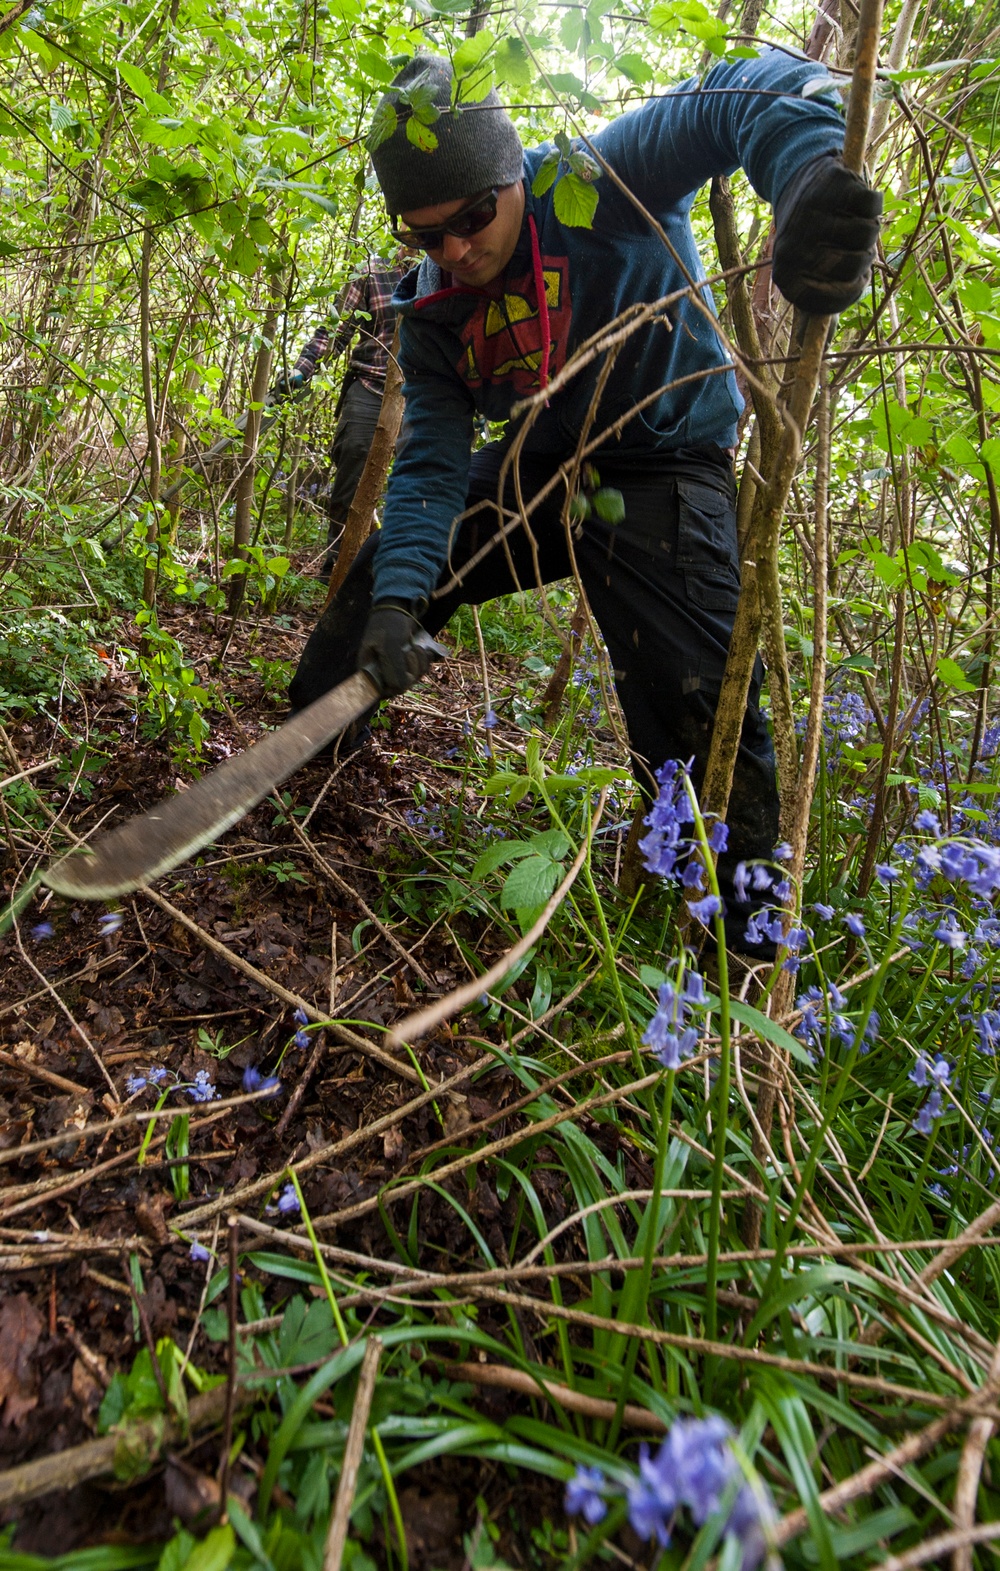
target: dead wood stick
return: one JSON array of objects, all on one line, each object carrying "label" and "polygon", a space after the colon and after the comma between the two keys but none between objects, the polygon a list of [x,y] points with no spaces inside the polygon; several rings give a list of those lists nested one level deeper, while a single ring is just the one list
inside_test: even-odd
[{"label": "dead wood stick", "polygon": [[[153,1466],[167,1447],[188,1441],[190,1435],[215,1428],[222,1421],[226,1399],[226,1388],[221,1386],[191,1400],[186,1426],[176,1419],[158,1419],[125,1425],[119,1431],[11,1469],[0,1476],[0,1509],[34,1500],[57,1490],[63,1492],[89,1480],[115,1474],[117,1458],[128,1458],[132,1474],[136,1458],[143,1458],[147,1470]],[[246,1393],[241,1387],[240,1398],[245,1401]]]},{"label": "dead wood stick", "polygon": [[[952,1571],[972,1571],[973,1566],[971,1529],[974,1528],[979,1485],[987,1446],[995,1431],[995,1422],[987,1416],[978,1416],[970,1423],[958,1470],[952,1504],[952,1512],[955,1527],[963,1535],[955,1546],[952,1561]],[[995,1349],[986,1384],[986,1388],[996,1392],[1000,1383],[1000,1341]]]},{"label": "dead wood stick", "polygon": [[427,1034],[438,1025],[462,1011],[507,974],[517,962],[538,940],[578,875],[590,851],[593,837],[601,817],[608,793],[606,786],[602,791],[591,824],[590,831],[566,875],[528,932],[515,944],[488,970],[422,1010],[410,1015],[392,1029],[388,1037],[388,1042],[396,1047],[414,1041]]},{"label": "dead wood stick", "polygon": [[398,319],[387,362],[385,384],[376,427],[364,468],[355,491],[341,537],[337,557],[330,575],[328,595],[323,610],[327,608],[346,577],[349,567],[374,527],[375,508],[385,484],[394,453],[404,409],[403,378],[398,359],[400,330]]},{"label": "dead wood stick", "polygon": [[[496,1364],[457,1363],[444,1366],[450,1377],[478,1385],[505,1389],[536,1398],[544,1397],[570,1411],[597,1419],[612,1420],[616,1414],[616,1403],[579,1393],[566,1385]],[[659,1416],[634,1404],[625,1404],[622,1417],[625,1427],[663,1434],[669,1425]]]},{"label": "dead wood stick", "polygon": [[308,1060],[283,1112],[274,1130],[273,1138],[276,1142],[282,1138],[299,1107],[309,1086],[316,1068],[326,1048],[325,1031],[319,1031]]},{"label": "dead wood stick", "polygon": [[966,1550],[971,1564],[971,1544],[1000,1538],[1000,1522],[990,1521],[947,1532],[925,1541],[912,1550],[900,1556],[891,1556],[882,1562],[883,1571],[906,1571],[932,1561],[939,1561],[950,1550]]},{"label": "dead wood stick", "polygon": [[[140,1144],[93,1167],[89,1167],[66,1181],[59,1179],[37,1181],[33,1184],[0,1191],[0,1204],[6,1195],[19,1196],[18,1202],[0,1207],[0,1218],[6,1219],[79,1189],[97,1177],[128,1162],[137,1159],[142,1149]],[[150,1152],[163,1144],[167,1138],[165,1134],[155,1138],[146,1149]]]},{"label": "dead wood stick", "polygon": [[375,1389],[382,1344],[378,1336],[370,1336],[367,1340],[349,1427],[334,1506],[324,1552],[323,1571],[340,1571],[363,1451],[365,1435]]},{"label": "dead wood stick", "polygon": [[424,1083],[417,1071],[376,1044],[370,1042],[337,1021],[330,1020],[306,1000],[268,976],[214,937],[177,907],[146,885],[139,891],[194,935],[208,948],[263,989],[293,1007],[301,1010],[311,1021],[324,1025],[339,1040],[390,1068],[402,1078],[420,1085]]},{"label": "dead wood stick", "polygon": [[0,1064],[13,1069],[18,1069],[31,1076],[69,1094],[83,1096],[89,1095],[88,1088],[6,1051],[0,1049]]}]

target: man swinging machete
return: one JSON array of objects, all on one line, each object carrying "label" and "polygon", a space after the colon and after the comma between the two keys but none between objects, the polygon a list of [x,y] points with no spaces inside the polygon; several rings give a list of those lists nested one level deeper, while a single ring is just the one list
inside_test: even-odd
[{"label": "man swinging machete", "polygon": [[[499,475],[519,425],[510,412],[524,397],[544,391],[580,344],[630,306],[679,294],[678,304],[624,343],[602,388],[591,432],[609,434],[592,459],[604,485],[622,492],[625,519],[613,527],[592,514],[578,526],[572,552],[609,652],[640,782],[668,758],[693,759],[695,784],[703,774],[739,589],[732,457],[742,403],[721,340],[684,290],[704,277],[688,215],[696,190],[711,178],[743,166],[753,186],[775,209],[774,281],[787,299],[808,313],[833,315],[859,299],[870,281],[882,198],[842,163],[843,121],[833,105],[801,94],[824,67],[765,48],[757,59],[726,64],[610,123],[591,140],[593,177],[605,163],[625,189],[604,174],[592,228],[569,227],[558,218],[553,194],[564,171],[553,148],[525,151],[496,93],[457,107],[449,62],[420,54],[405,66],[375,112],[371,154],[398,241],[427,253],[392,297],[399,316],[408,430],[389,482],[382,530],[360,551],[342,587],[310,636],[289,693],[296,713],[284,726],[177,795],[47,869],[42,881],[70,896],[105,900],[157,877],[220,835],[342,730],[356,734],[379,700],[411,687],[443,652],[432,638],[461,604],[484,602],[537,580],[555,581],[573,570],[561,519],[566,492],[558,487],[531,514],[533,541],[521,527],[500,542]],[[754,958],[762,953],[744,937],[752,907],[734,896],[736,863],[770,856],[777,835],[778,807],[773,750],[758,704],[763,670],[757,661],[728,812],[729,844],[719,863],[729,946]],[[601,371],[601,357],[552,395],[527,434],[518,477],[527,506],[577,448]],[[406,132],[415,104],[434,111],[432,151],[418,147]],[[475,413],[508,425],[505,438],[471,453]],[[663,228],[668,247],[624,192],[631,192]],[[516,513],[512,479],[507,479],[502,508]]]},{"label": "man swinging machete", "polygon": [[[882,197],[842,164],[843,120],[831,103],[801,93],[826,68],[765,48],[756,59],[719,64],[705,76],[614,120],[593,137],[587,168],[600,190],[592,228],[569,227],[557,217],[558,169],[549,146],[526,152],[495,91],[478,103],[457,104],[450,64],[432,55],[417,55],[401,70],[377,110],[369,145],[396,239],[427,254],[396,290],[408,428],[387,488],[382,530],[368,541],[308,641],[289,693],[298,710],[359,669],[370,674],[383,698],[400,693],[425,674],[434,653],[427,642],[463,603],[477,604],[537,582],[532,542],[519,526],[495,549],[479,554],[502,525],[497,499],[501,468],[517,430],[512,407],[548,386],[580,344],[635,303],[655,302],[704,277],[689,217],[694,194],[711,178],[740,168],[775,211],[774,282],[788,300],[808,313],[834,314],[858,300],[870,282]],[[703,776],[739,590],[733,455],[742,403],[721,339],[688,295],[627,339],[601,392],[590,434],[609,433],[592,460],[603,485],[621,492],[625,519],[613,526],[591,513],[575,530],[572,553],[609,653],[640,782],[667,759],[693,760],[696,786]],[[744,936],[751,905],[736,899],[732,878],[737,862],[771,856],[778,836],[778,804],[773,747],[758,704],[763,668],[757,659],[728,814],[729,843],[718,865],[730,948],[764,958]],[[603,363],[601,356],[556,391],[531,426],[518,464],[526,504],[577,449]],[[566,495],[562,482],[530,515],[543,581],[572,573],[562,516]],[[471,452],[476,412],[508,425],[503,439]],[[424,123],[433,104],[433,149],[426,152],[407,132],[416,105]],[[601,166],[602,160],[664,229],[670,249]],[[502,506],[516,513],[513,479],[508,477]]]}]

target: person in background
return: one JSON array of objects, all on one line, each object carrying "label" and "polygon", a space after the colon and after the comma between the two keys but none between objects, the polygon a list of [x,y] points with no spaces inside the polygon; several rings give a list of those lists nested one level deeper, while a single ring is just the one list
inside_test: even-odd
[{"label": "person in background", "polygon": [[372,444],[385,387],[386,371],[395,329],[395,313],[391,300],[411,263],[412,254],[402,247],[391,264],[373,257],[348,285],[341,307],[341,318],[326,350],[327,359],[339,356],[354,340],[337,408],[336,425],[331,451],[334,474],[326,505],[329,519],[326,554],[320,573],[328,578],[334,562],[333,548],[342,532]]}]

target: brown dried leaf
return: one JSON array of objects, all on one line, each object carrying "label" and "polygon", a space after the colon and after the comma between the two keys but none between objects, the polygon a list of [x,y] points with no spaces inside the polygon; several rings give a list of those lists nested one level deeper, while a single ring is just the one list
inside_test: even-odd
[{"label": "brown dried leaf", "polygon": [[401,1157],[405,1148],[405,1141],[401,1130],[398,1125],[389,1128],[383,1135],[383,1148],[384,1158],[389,1161],[397,1160]]},{"label": "brown dried leaf", "polygon": [[4,1403],[3,1424],[19,1427],[25,1416],[37,1406],[37,1374],[32,1364],[32,1358],[43,1329],[43,1320],[27,1295],[22,1293],[5,1299],[0,1305],[0,1402]]}]

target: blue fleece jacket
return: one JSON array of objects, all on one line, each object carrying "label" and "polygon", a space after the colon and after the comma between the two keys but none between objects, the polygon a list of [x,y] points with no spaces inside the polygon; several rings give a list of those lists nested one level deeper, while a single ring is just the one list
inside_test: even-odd
[{"label": "blue fleece jacket", "polygon": [[[459,287],[428,258],[405,277],[392,302],[401,316],[401,360],[405,381],[406,435],[390,478],[375,565],[375,601],[428,598],[446,560],[451,525],[465,505],[475,412],[504,422],[517,402],[539,389],[543,320],[536,283],[540,263],[548,321],[550,381],[580,344],[631,305],[659,300],[705,277],[688,217],[695,192],[712,177],[743,168],[756,191],[773,206],[790,177],[807,161],[843,146],[843,120],[831,103],[800,97],[803,85],[826,69],[767,50],[757,59],[720,64],[699,84],[689,83],[614,120],[593,138],[594,147],[664,229],[676,260],[606,173],[600,176],[593,228],[565,227],[554,214],[553,188],[536,198],[529,188],[548,147],[525,153],[525,214],[517,246],[503,276],[484,290]],[[642,405],[606,443],[609,453],[660,453],[700,444],[734,445],[741,402],[726,353],[712,327],[689,298],[682,298],[627,340],[603,389],[592,437]],[[603,355],[554,394],[528,433],[525,451],[569,457],[575,449],[604,359]],[[540,255],[533,256],[532,222]]]}]

